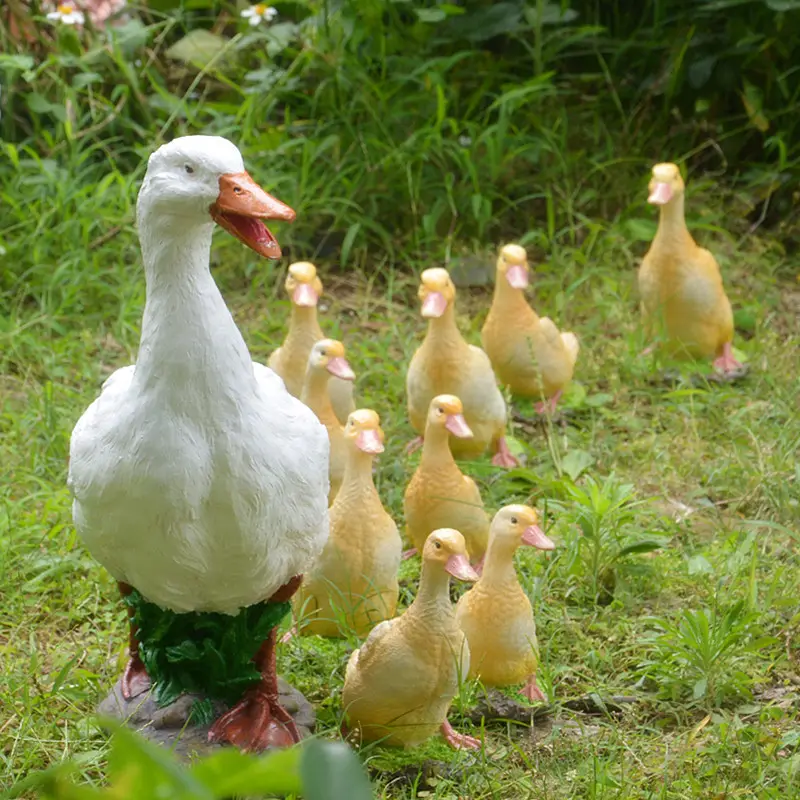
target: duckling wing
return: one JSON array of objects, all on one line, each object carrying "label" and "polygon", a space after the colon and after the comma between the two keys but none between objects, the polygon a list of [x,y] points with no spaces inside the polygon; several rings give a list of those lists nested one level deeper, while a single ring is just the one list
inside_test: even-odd
[{"label": "duckling wing", "polygon": [[382,644],[396,622],[398,618],[387,620],[381,622],[374,627],[361,647],[353,653],[348,663],[347,669],[347,673],[359,669],[368,669],[372,663],[379,659],[383,648]]},{"label": "duckling wing", "polygon": [[480,348],[469,344],[470,360],[469,370],[465,377],[459,395],[465,406],[470,408],[474,413],[479,412],[478,416],[495,423],[500,427],[504,427],[506,423],[506,406],[490,361],[486,353]]}]

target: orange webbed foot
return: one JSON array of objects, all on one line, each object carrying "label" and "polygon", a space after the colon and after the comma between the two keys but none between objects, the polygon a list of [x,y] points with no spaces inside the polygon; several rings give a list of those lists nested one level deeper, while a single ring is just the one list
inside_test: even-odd
[{"label": "orange webbed foot", "polygon": [[128,662],[123,673],[120,684],[121,692],[124,699],[128,701],[148,691],[151,685],[151,681],[141,660],[138,656],[133,656]]},{"label": "orange webbed foot", "polygon": [[441,733],[448,745],[454,749],[480,749],[482,745],[480,740],[465,734],[460,734],[453,729],[448,720],[442,723],[441,729]]},{"label": "orange webbed foot", "polygon": [[547,698],[537,684],[535,676],[531,676],[525,686],[520,690],[520,694],[526,698],[531,702],[547,702]]},{"label": "orange webbed foot", "polygon": [[497,442],[496,448],[496,452],[492,460],[492,465],[506,468],[512,468],[518,466],[520,462],[511,452],[508,447],[505,437],[501,437]]},{"label": "orange webbed foot", "polygon": [[295,724],[290,715],[278,704],[277,699],[272,699],[258,689],[249,691],[242,700],[213,724],[208,734],[208,742],[213,743],[230,743],[244,752],[258,753],[271,748],[287,748],[301,740]]}]

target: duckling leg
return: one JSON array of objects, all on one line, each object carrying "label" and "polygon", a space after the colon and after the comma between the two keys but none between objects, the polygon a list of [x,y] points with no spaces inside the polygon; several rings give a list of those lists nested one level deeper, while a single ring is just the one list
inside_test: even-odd
[{"label": "duckling leg", "polygon": [[423,436],[417,436],[409,442],[405,449],[405,453],[410,455],[415,452],[423,445],[424,441]]},{"label": "duckling leg", "polygon": [[714,369],[724,374],[728,374],[736,371],[742,368],[742,364],[735,359],[732,352],[732,343],[726,342],[723,346],[723,354],[713,362]]},{"label": "duckling leg", "polygon": [[446,719],[441,726],[441,734],[451,748],[456,749],[478,749],[482,746],[480,740],[464,734],[460,734],[455,731]]},{"label": "duckling leg", "polygon": [[[288,747],[301,740],[293,718],[278,702],[278,688],[275,651],[277,636],[277,628],[273,628],[258,652],[254,660],[262,676],[259,684],[246,692],[242,700],[214,723],[209,731],[208,742],[229,743],[246,752],[261,752],[271,747]],[[269,600],[276,602],[283,602],[289,599],[300,586],[303,576],[296,576],[275,593]]]},{"label": "duckling leg", "polygon": [[552,397],[547,400],[537,403],[535,407],[536,412],[540,414],[554,414],[557,408],[557,404],[563,393],[563,390],[558,390]]},{"label": "duckling leg", "polygon": [[417,554],[418,550],[415,546],[402,553],[402,560],[406,560],[412,557]]},{"label": "duckling leg", "polygon": [[518,459],[512,454],[508,447],[505,436],[501,436],[497,441],[496,446],[496,452],[492,460],[492,465],[507,468],[512,468],[519,465]]},{"label": "duckling leg", "polygon": [[[128,610],[129,624],[129,660],[122,675],[120,686],[123,698],[128,701],[150,689],[151,682],[140,656],[139,649],[139,644],[134,625],[134,611],[129,606]],[[118,587],[121,595],[126,598],[133,590],[132,586],[123,582],[118,582]]]},{"label": "duckling leg", "polygon": [[520,694],[527,698],[531,702],[539,701],[540,702],[546,702],[547,698],[538,686],[535,674],[530,676],[525,686],[521,689]]}]

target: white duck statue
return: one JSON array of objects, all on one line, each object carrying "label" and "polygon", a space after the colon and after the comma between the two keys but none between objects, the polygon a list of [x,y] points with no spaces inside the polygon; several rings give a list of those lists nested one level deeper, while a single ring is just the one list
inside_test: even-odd
[{"label": "white duck statue", "polygon": [[69,479],[75,527],[91,554],[116,578],[130,617],[130,659],[120,682],[126,700],[154,686],[161,705],[187,691],[233,706],[210,727],[209,741],[229,743],[249,752],[293,744],[299,736],[291,717],[278,703],[275,655],[276,627],[307,570],[322,550],[328,535],[328,435],[311,410],[287,392],[281,379],[265,366],[254,363],[208,267],[215,222],[264,258],[279,258],[282,250],[263,220],[294,220],[295,212],[260,188],[245,170],[241,153],[229,140],[211,136],[186,136],[162,146],[151,155],[137,202],[137,220],[146,278],[146,300],[137,362],[114,372],[75,427],[71,439]]}]

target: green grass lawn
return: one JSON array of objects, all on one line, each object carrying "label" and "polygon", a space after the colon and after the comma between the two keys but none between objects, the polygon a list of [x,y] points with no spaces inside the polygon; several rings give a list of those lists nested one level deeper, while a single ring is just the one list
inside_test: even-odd
[{"label": "green grass lawn", "polygon": [[[535,605],[541,650],[541,684],[554,703],[552,715],[530,726],[487,718],[483,753],[453,753],[438,738],[416,751],[361,750],[381,796],[393,798],[800,798],[800,560],[797,553],[800,518],[800,377],[800,286],[786,254],[768,236],[748,235],[735,199],[689,184],[689,223],[700,241],[717,253],[740,328],[734,342],[751,366],[748,376],[732,385],[708,381],[708,365],[671,366],[637,355],[643,347],[635,296],[635,267],[654,225],[640,185],[630,188],[631,207],[615,221],[585,220],[562,236],[551,236],[544,260],[532,253],[536,307],[582,339],[575,384],[558,419],[535,421],[529,405],[516,404],[512,435],[526,453],[525,467],[505,474],[484,461],[463,465],[479,481],[489,508],[520,501],[538,505],[558,546],[554,553],[520,552],[518,569]],[[87,781],[102,781],[108,744],[91,715],[124,666],[126,634],[124,615],[112,578],[85,552],[72,528],[66,474],[70,430],[109,372],[134,359],[145,288],[130,213],[135,189],[121,181],[73,192],[68,213],[39,216],[24,236],[42,292],[32,299],[18,283],[0,333],[2,504],[0,508],[0,784],[10,784],[32,770],[75,756]],[[357,376],[357,403],[379,411],[387,436],[387,450],[378,460],[377,486],[385,502],[401,525],[403,491],[418,458],[402,451],[413,434],[405,415],[404,370],[423,333],[414,277],[439,261],[416,259],[395,269],[381,263],[346,272],[321,260],[318,264],[326,289],[323,329],[344,339]],[[285,264],[268,265],[220,233],[214,250],[218,280],[256,360],[264,360],[282,338],[288,307],[282,289]],[[344,666],[355,641],[332,642],[310,636],[281,647],[278,668],[316,704],[321,735],[336,737]],[[462,327],[475,344],[490,298],[490,287],[460,288],[458,305]],[[485,700],[480,686],[466,685],[450,713],[455,727],[476,734],[470,711]],[[633,699],[603,713],[584,714],[565,702],[590,695]],[[411,602],[418,577],[418,560],[403,563],[401,603]],[[620,548],[640,542],[662,542],[659,548],[613,558]],[[598,549],[582,529],[601,531]],[[495,243],[478,255],[492,265]]]}]

